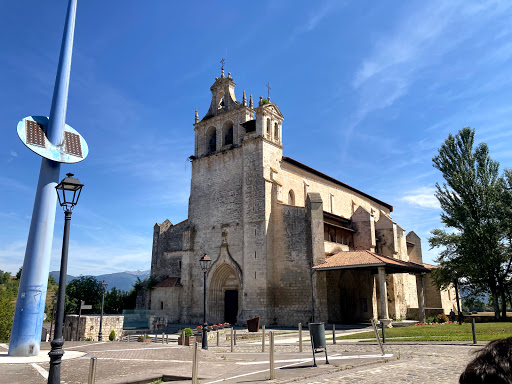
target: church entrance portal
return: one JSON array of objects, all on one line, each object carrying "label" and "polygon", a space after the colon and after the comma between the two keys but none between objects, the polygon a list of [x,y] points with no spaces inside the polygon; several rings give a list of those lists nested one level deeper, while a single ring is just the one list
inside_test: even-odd
[{"label": "church entrance portal", "polygon": [[236,324],[238,311],[238,290],[226,290],[224,298],[224,321],[232,324]]},{"label": "church entrance portal", "polygon": [[240,297],[240,282],[237,273],[233,267],[227,263],[223,263],[214,269],[209,285],[208,302],[208,321],[214,323],[228,322],[231,324],[236,324],[239,309]]}]

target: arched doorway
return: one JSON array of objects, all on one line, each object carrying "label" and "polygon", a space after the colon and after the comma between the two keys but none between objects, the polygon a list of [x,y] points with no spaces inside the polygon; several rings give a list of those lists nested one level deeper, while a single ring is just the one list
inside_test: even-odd
[{"label": "arched doorway", "polygon": [[240,281],[234,268],[227,263],[223,263],[216,268],[211,278],[209,286],[210,290],[208,297],[209,317],[212,322],[216,323],[221,322],[228,322],[232,324],[236,324],[240,306]]}]

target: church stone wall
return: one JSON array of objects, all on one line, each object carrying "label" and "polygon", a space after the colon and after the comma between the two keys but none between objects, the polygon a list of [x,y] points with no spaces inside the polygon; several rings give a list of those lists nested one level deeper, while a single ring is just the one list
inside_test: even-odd
[{"label": "church stone wall", "polygon": [[181,313],[179,305],[183,288],[179,287],[157,287],[152,291],[151,310],[152,316],[161,317],[165,317],[168,323],[173,323],[179,321]]},{"label": "church stone wall", "polygon": [[[306,198],[307,192],[319,192],[324,203],[324,210],[345,218],[350,218],[359,205],[369,212],[374,211],[375,219],[377,221],[380,215],[380,210],[389,213],[389,209],[357,193],[306,171],[282,160],[280,163],[279,179],[283,187],[283,196],[287,196],[290,189],[294,191],[296,199],[295,205],[304,206]],[[332,202],[332,208],[330,203],[331,199],[331,195],[333,195]]]},{"label": "church stone wall", "polygon": [[273,269],[272,282],[272,291],[274,314],[271,323],[275,323],[289,326],[296,325],[300,322],[305,323],[312,319],[311,262],[310,247],[308,244],[310,240],[308,235],[309,231],[307,227],[307,212],[305,207],[298,207],[275,203],[272,213],[275,229],[272,233],[273,239],[273,250],[272,265]]},{"label": "church stone wall", "polygon": [[198,261],[204,254],[208,254],[214,262],[219,256],[224,232],[226,235],[230,253],[238,264],[243,265],[243,190],[242,186],[243,174],[242,147],[215,154],[193,161],[192,166],[191,201],[195,203],[189,205],[189,220],[195,229],[193,252],[189,254],[188,262],[185,266],[188,271],[188,275],[182,277],[182,284],[190,289],[185,294],[184,299],[190,310],[185,321],[200,322],[202,318],[203,304],[202,292],[203,288],[203,274]]}]

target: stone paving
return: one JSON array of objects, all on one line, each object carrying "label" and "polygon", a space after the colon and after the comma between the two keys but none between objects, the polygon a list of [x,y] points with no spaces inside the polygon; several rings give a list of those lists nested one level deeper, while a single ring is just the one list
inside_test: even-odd
[{"label": "stone paving", "polygon": [[[483,344],[476,347],[469,343],[429,343],[385,344],[385,357],[382,357],[377,343],[362,343],[346,342],[327,345],[330,365],[325,365],[325,354],[317,354],[318,368],[312,368],[312,355],[309,342],[304,342],[303,353],[298,352],[297,336],[287,332],[276,337],[275,356],[275,383],[361,383],[457,383],[460,374],[471,357],[471,353]],[[87,383],[90,358],[97,357],[97,384],[113,384],[143,382],[149,383],[163,375],[174,376],[175,383],[190,383],[193,347],[178,346],[173,336],[169,344],[125,342],[66,342],[64,350],[84,352],[84,356],[66,360],[62,364],[62,382],[68,384]],[[208,351],[199,350],[199,376],[201,384],[263,382],[269,380],[268,345],[265,353],[261,353],[261,344],[251,340],[239,340],[232,354],[229,341],[223,340],[218,348],[212,341]],[[0,383],[46,384],[44,374],[49,370],[49,363],[6,364],[0,353]],[[49,343],[42,343],[41,349],[49,349]]]}]

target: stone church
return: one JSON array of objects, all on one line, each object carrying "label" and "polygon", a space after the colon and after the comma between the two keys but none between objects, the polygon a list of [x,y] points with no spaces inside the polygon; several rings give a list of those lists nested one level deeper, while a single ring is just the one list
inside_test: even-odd
[{"label": "stone church", "polygon": [[191,190],[187,220],[174,224],[167,220],[154,226],[151,274],[158,283],[150,292],[150,306],[153,322],[163,326],[168,322],[201,323],[203,315],[203,274],[199,261],[205,253],[213,259],[207,274],[207,320],[210,324],[219,322],[244,323],[247,319],[260,316],[263,324],[295,325],[299,322],[320,321],[332,323],[351,323],[376,319],[423,319],[430,309],[435,314],[455,308],[453,290],[441,291],[433,286],[428,274],[433,266],[423,265],[420,238],[413,232],[407,232],[390,217],[393,210],[391,205],[316,170],[283,154],[283,114],[275,103],[260,97],[256,107],[251,97],[248,102],[244,91],[241,103],[236,100],[234,79],[223,72],[211,87],[212,99],[207,114],[200,120],[196,110],[194,129],[195,141],[194,155],[190,157],[192,165]]}]

